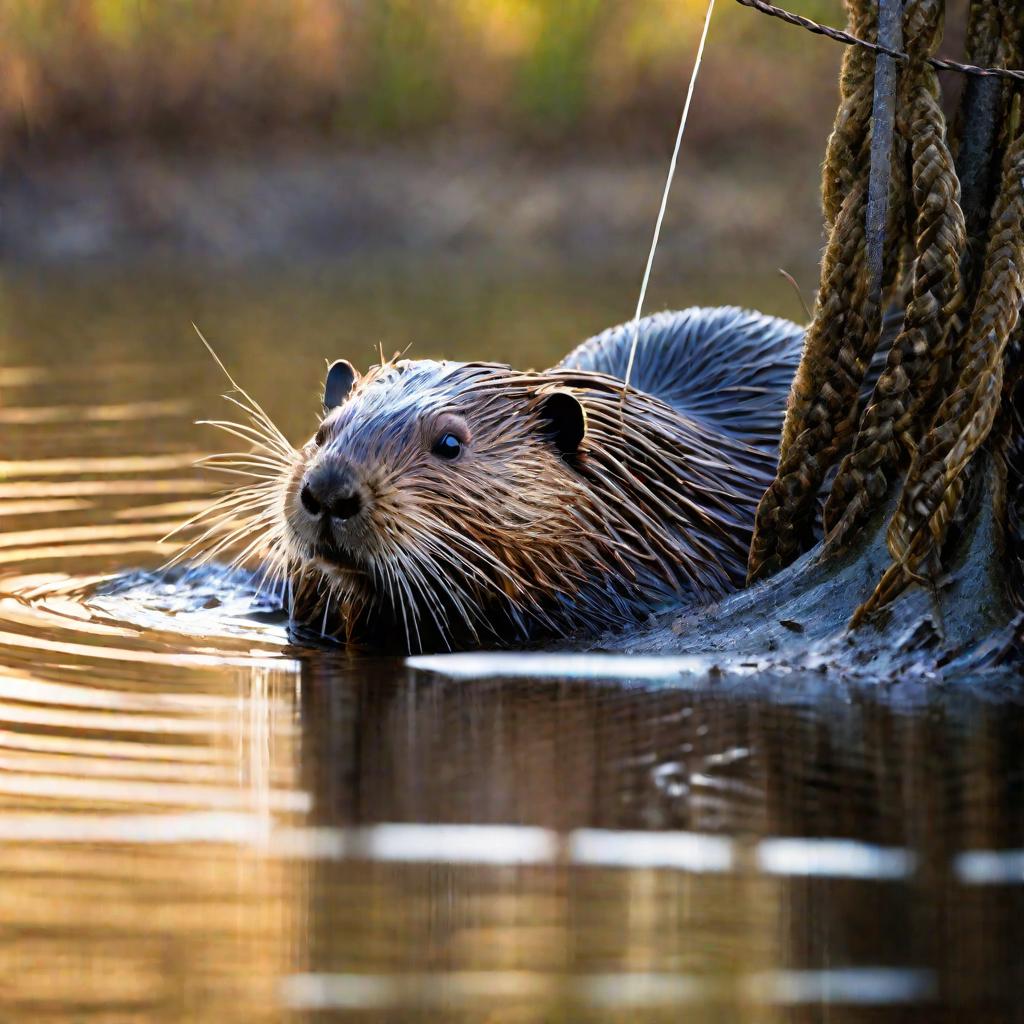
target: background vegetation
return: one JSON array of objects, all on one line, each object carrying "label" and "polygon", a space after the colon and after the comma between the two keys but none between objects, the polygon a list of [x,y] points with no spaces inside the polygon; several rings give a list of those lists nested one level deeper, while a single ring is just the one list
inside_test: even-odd
[{"label": "background vegetation", "polygon": [[[0,132],[9,146],[69,148],[109,140],[152,140],[164,145],[263,142],[270,136],[312,136],[351,146],[456,128],[502,135],[530,145],[616,145],[651,138],[662,149],[678,111],[705,5],[703,0],[0,0]],[[716,116],[694,126],[704,142],[739,151],[756,139],[800,136],[808,129],[819,147],[818,115],[833,104],[831,81],[839,48],[722,0],[717,11],[703,92],[714,97]],[[803,0],[796,6],[810,16],[842,22],[840,0]]]}]

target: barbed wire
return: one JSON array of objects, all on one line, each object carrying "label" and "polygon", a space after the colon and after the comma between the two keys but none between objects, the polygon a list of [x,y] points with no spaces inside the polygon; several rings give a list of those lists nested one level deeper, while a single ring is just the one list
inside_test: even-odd
[{"label": "barbed wire", "polygon": [[[903,62],[910,60],[908,54],[860,38],[842,30],[816,22],[804,16],[798,15],[763,0],[735,0],[740,4],[787,23],[844,44],[858,46],[876,53],[884,54]],[[1024,83],[1024,70],[997,68],[984,68],[940,58],[930,57],[926,61],[937,70],[952,71],[982,77],[997,77]]]}]

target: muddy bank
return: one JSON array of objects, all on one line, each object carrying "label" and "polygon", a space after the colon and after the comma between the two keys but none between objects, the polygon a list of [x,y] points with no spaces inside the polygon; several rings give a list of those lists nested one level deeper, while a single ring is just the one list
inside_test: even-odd
[{"label": "muddy bank", "polygon": [[862,540],[847,551],[835,550],[822,543],[766,581],[727,596],[721,602],[652,618],[647,627],[620,638],[616,646],[606,637],[603,646],[641,654],[697,655],[709,680],[742,675],[747,671],[799,676],[813,671],[836,679],[887,685],[903,681],[976,683],[1018,679],[1024,622],[1008,568],[1008,553],[1019,548],[1020,536],[1008,536],[990,504],[978,499],[976,512],[949,553],[948,574],[940,580],[911,585],[892,604],[872,615],[856,630],[848,627],[855,610],[872,591],[891,560],[886,543],[886,529],[892,505],[878,512],[867,526]]},{"label": "muddy bank", "polygon": [[[452,256],[635,266],[639,278],[664,179],[663,159],[619,160],[603,156],[545,158],[498,146],[450,142],[417,149],[385,149],[353,153],[285,150],[194,156],[112,150],[74,158],[8,167],[0,185],[0,253],[10,265],[39,265],[199,259],[222,265],[319,262],[398,253],[426,258]],[[782,265],[813,288],[820,240],[816,173],[811,169],[800,178],[718,172],[694,159],[681,166],[659,252],[659,264],[680,273],[763,264],[768,275]]]}]

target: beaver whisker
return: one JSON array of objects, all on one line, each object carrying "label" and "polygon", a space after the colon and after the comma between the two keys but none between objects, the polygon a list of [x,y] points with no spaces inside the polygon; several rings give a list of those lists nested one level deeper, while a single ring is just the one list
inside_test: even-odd
[{"label": "beaver whisker", "polygon": [[254,464],[238,463],[230,461],[222,461],[211,456],[210,458],[196,463],[197,468],[208,469],[212,471],[225,473],[226,475],[241,476],[258,481],[279,481],[282,469],[277,469],[276,473],[272,474],[267,471],[268,467]]},{"label": "beaver whisker", "polygon": [[193,549],[227,529],[237,530],[253,529],[265,520],[274,521],[277,515],[273,494],[268,496],[240,494],[236,497],[229,495],[197,517],[194,522],[201,524],[204,520],[209,523],[203,533],[189,544],[185,550]]},{"label": "beaver whisker", "polygon": [[[376,595],[373,599],[383,608],[385,598],[390,607],[397,608],[399,602],[395,595],[393,588],[394,584],[388,573],[388,563],[383,562],[378,566],[377,562],[371,564],[370,571],[374,584],[374,591]],[[378,576],[382,579],[386,594],[378,593],[382,589],[377,586]]]},{"label": "beaver whisker", "polygon": [[279,487],[269,482],[261,483],[248,483],[229,486],[217,492],[213,502],[186,521],[185,525],[226,503],[247,500],[258,494],[266,495],[271,497],[279,493]]},{"label": "beaver whisker", "polygon": [[[476,641],[480,638],[473,620],[474,613],[482,625],[487,625],[486,619],[472,603],[469,593],[452,575],[439,573],[437,563],[438,559],[429,553],[417,550],[413,551],[413,557],[418,559],[427,573],[433,573],[436,582],[445,586],[443,597],[425,579],[424,584],[430,586],[430,591],[441,607],[447,621],[447,613],[443,611],[446,596]],[[450,563],[457,569],[461,569],[470,577],[475,576],[486,585],[490,583],[482,573],[475,572],[471,563],[456,554],[456,559]]]},{"label": "beaver whisker", "polygon": [[248,484],[232,488],[218,496],[213,503],[197,513],[179,527],[178,531],[184,527],[212,517],[222,518],[225,513],[237,514],[242,511],[264,507],[269,508],[276,504],[278,495],[278,488],[269,482],[255,484]]},{"label": "beaver whisker", "polygon": [[[254,428],[261,431],[274,446],[284,452],[290,452],[294,448],[277,426],[261,406],[245,392],[237,388],[235,394],[227,393],[221,396],[227,401],[243,411]],[[237,394],[241,394],[245,401],[238,399]]]},{"label": "beaver whisker", "polygon": [[[221,536],[223,532],[233,526],[244,535],[245,532],[255,530],[264,521],[273,522],[276,514],[272,508],[267,507],[262,509],[259,515],[251,515],[239,521],[237,508],[229,508],[213,516],[213,521],[206,527],[201,535],[195,538],[172,556],[164,565],[165,570],[202,550],[205,554],[204,545],[213,538]],[[203,518],[209,518],[214,509],[205,511]],[[173,532],[180,532],[188,524],[183,524]],[[193,525],[202,520],[194,518]]]},{"label": "beaver whisker", "polygon": [[265,457],[273,459],[275,466],[288,466],[294,460],[295,450],[291,448],[285,449],[280,447],[274,438],[269,437],[257,428],[246,424],[241,424],[234,421],[204,419],[196,421],[196,425],[213,427],[248,443],[256,445],[260,452],[254,452],[250,454],[261,454]]},{"label": "beaver whisker", "polygon": [[398,571],[398,563],[388,563],[388,570],[394,578],[397,584],[396,590],[400,594],[404,617],[407,600],[408,613],[416,636],[416,649],[422,649],[422,641],[420,631],[420,613],[413,596],[408,578]]},{"label": "beaver whisker", "polygon": [[186,553],[195,553],[206,550],[207,542],[213,540],[218,541],[225,537],[225,533],[238,533],[237,539],[241,539],[246,533],[256,529],[265,522],[273,523],[276,517],[273,509],[264,509],[240,517],[236,510],[232,509],[220,515],[204,529],[203,533],[192,541],[185,549]]},{"label": "beaver whisker", "polygon": [[261,592],[265,585],[269,585],[272,593],[276,593],[279,584],[284,584],[284,573],[288,571],[290,563],[287,538],[282,531],[278,531],[278,535],[267,554],[267,564],[261,574],[261,578],[257,588],[257,594]]},{"label": "beaver whisker", "polygon": [[256,586],[252,598],[253,603],[264,593],[268,591],[277,603],[281,603],[276,590],[284,581],[284,574],[288,568],[287,560],[281,558],[281,538],[277,538],[275,550],[268,551],[266,563],[257,578]]},{"label": "beaver whisker", "polygon": [[[243,541],[262,525],[272,525],[274,521],[273,512],[259,517],[245,521],[235,529],[229,531],[210,546],[201,550],[196,561],[197,566],[207,564],[220,554],[234,545]],[[257,537],[257,543],[266,543],[262,535]]]},{"label": "beaver whisker", "polygon": [[236,514],[246,512],[277,507],[278,497],[276,490],[267,484],[259,484],[236,489],[234,500],[227,500],[223,507],[232,511]]},{"label": "beaver whisker", "polygon": [[324,612],[321,624],[320,635],[322,640],[326,638],[327,620],[330,606],[331,592],[330,587],[325,597]]},{"label": "beaver whisker", "polygon": [[276,586],[273,592],[277,601],[282,607],[286,607],[285,598],[288,582],[291,577],[290,573],[281,576],[280,581],[280,593],[278,593]]},{"label": "beaver whisker", "polygon": [[212,426],[256,447],[251,451],[218,453],[200,460],[198,465],[225,474],[244,478],[247,482],[221,495],[207,507],[181,524],[168,538],[194,526],[202,527],[202,532],[183,547],[166,565],[171,566],[189,557],[199,565],[208,563],[233,546],[239,545],[240,549],[231,561],[230,567],[238,567],[260,552],[267,561],[257,591],[279,576],[283,584],[288,573],[288,536],[281,518],[281,474],[292,471],[298,454],[260,404],[237,383],[197,326],[193,325],[202,342],[233,388],[224,398],[243,412],[248,423],[222,419],[198,421],[204,425]]},{"label": "beaver whisker", "polygon": [[[161,543],[167,542],[181,533],[188,528],[210,518],[222,519],[229,515],[237,515],[233,506],[248,495],[239,494],[249,488],[237,488],[219,497],[212,503],[176,526],[161,538]],[[172,561],[180,559],[182,552],[178,552]]]},{"label": "beaver whisker", "polygon": [[[477,635],[472,619],[473,613],[486,626],[486,618],[470,603],[471,599],[470,595],[451,573],[438,572],[438,562],[447,562],[455,572],[462,571],[467,577],[472,578],[485,585],[491,585],[491,581],[469,561],[460,557],[445,557],[430,544],[427,551],[414,554],[426,568],[434,573],[438,583],[444,584],[447,588],[447,595],[461,618],[473,634]],[[432,586],[431,592],[437,594]]]},{"label": "beaver whisker", "polygon": [[[450,622],[447,614],[442,604],[438,601],[436,593],[428,585],[414,559],[410,558],[406,553],[399,557],[404,573],[408,576],[411,587],[418,591],[422,599],[422,603],[428,610],[440,637],[446,648],[451,649],[449,638],[450,632]],[[441,619],[437,618],[440,612]]]},{"label": "beaver whisker", "polygon": [[273,481],[278,481],[280,474],[274,475],[247,470],[212,464],[208,464],[201,467],[216,472],[231,476],[239,476],[250,480]]},{"label": "beaver whisker", "polygon": [[237,555],[228,562],[227,568],[232,571],[246,565],[254,556],[258,555],[262,558],[266,550],[266,537],[259,537],[252,541]]},{"label": "beaver whisker", "polygon": [[399,581],[393,577],[393,568],[390,563],[384,562],[379,564],[375,563],[373,567],[375,578],[379,568],[385,579],[390,601],[392,607],[397,607],[402,619],[407,649],[412,649],[411,639],[409,629],[409,624],[405,609],[404,598],[399,590],[397,602],[395,595]]},{"label": "beaver whisker", "polygon": [[222,466],[246,467],[263,470],[273,470],[278,473],[291,467],[292,462],[286,462],[275,457],[266,457],[254,452],[241,453],[231,452],[226,452],[207,456],[197,461],[196,465],[211,468]]},{"label": "beaver whisker", "polygon": [[248,423],[242,423],[232,420],[198,420],[197,425],[211,426],[256,446],[263,453],[274,458],[284,465],[289,464],[297,454],[295,448],[281,438],[275,427],[272,433],[263,420],[252,415],[250,410],[238,402],[230,395],[222,395],[224,399],[237,406],[248,414]]},{"label": "beaver whisker", "polygon": [[404,619],[406,608],[408,608],[408,613],[416,639],[416,649],[422,649],[422,639],[420,629],[420,610],[415,600],[408,575],[398,571],[402,560],[398,559],[392,562],[387,563],[388,572],[392,575],[397,584],[396,591],[399,595]]},{"label": "beaver whisker", "polygon": [[268,537],[264,534],[260,534],[251,542],[237,555],[232,560],[229,564],[229,568],[236,568],[241,566],[250,558],[258,552],[265,555],[268,542]]},{"label": "beaver whisker", "polygon": [[288,441],[255,399],[236,382],[220,358],[194,322],[193,327],[201,341],[232,386],[236,394],[241,395],[248,404],[248,407],[232,396],[224,395],[226,399],[244,410],[249,416],[265,426],[270,435],[277,439],[279,445],[284,452],[290,451],[291,447]]},{"label": "beaver whisker", "polygon": [[[219,554],[248,535],[252,528],[247,522],[243,528],[226,536],[223,540],[216,543],[207,548],[187,548],[182,554],[190,556],[191,564],[195,567],[200,567],[209,563]],[[170,562],[171,566],[177,562]]]}]

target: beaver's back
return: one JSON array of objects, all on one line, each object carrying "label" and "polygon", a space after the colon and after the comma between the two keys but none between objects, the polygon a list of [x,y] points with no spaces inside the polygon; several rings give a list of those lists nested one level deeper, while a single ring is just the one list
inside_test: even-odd
[{"label": "beaver's back", "polygon": [[[687,417],[708,426],[709,430],[748,444],[772,456],[776,454],[788,393],[800,356],[805,328],[790,321],[734,307],[696,308],[660,313],[641,319],[637,325],[637,350],[630,381],[632,387],[657,397]],[[556,369],[576,369],[603,373],[624,379],[634,334],[632,321],[606,330],[582,343],[559,363]]]}]

